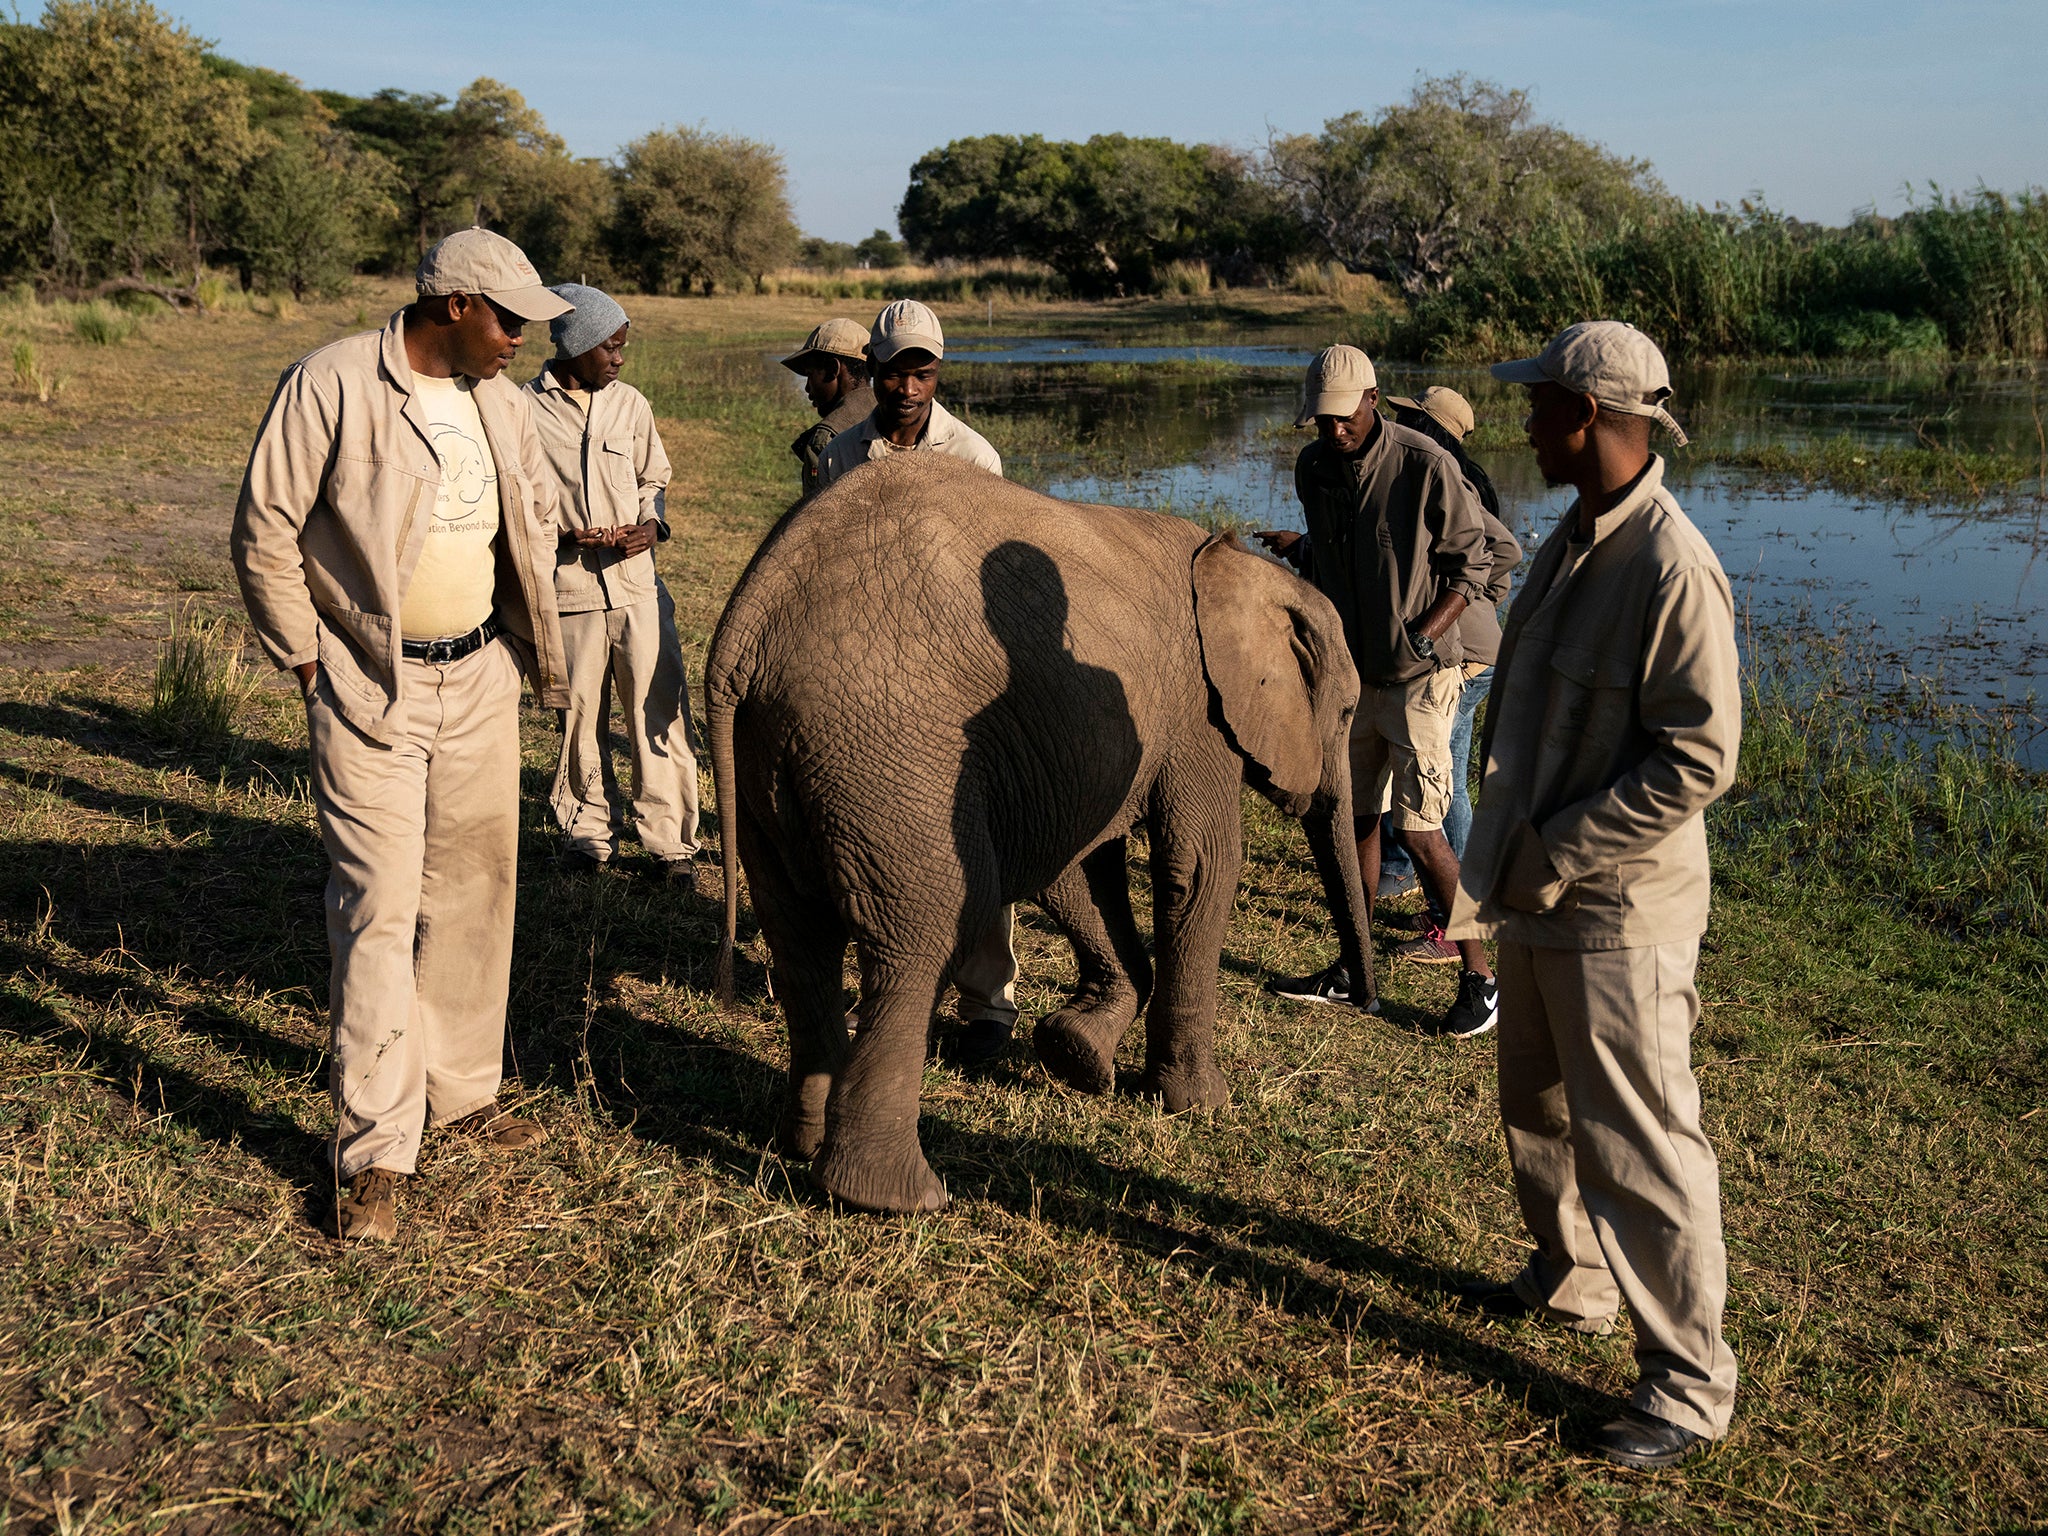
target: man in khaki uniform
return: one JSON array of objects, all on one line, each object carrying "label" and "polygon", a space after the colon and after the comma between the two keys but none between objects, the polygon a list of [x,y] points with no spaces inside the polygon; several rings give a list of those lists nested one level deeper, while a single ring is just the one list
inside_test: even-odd
[{"label": "man in khaki uniform", "polygon": [[554,583],[566,655],[570,700],[550,803],[565,837],[564,865],[588,871],[609,863],[615,849],[609,743],[610,698],[616,688],[631,745],[634,826],[642,846],[667,876],[688,881],[697,847],[698,773],[691,737],[686,674],[671,598],[656,573],[653,548],[668,537],[664,493],[672,472],[645,396],[618,379],[631,322],[617,302],[596,288],[565,283],[550,290],[575,308],[551,322],[555,354],[528,386],[537,434],[558,487],[560,540]]},{"label": "man in khaki uniform", "polygon": [[518,823],[518,689],[523,670],[545,704],[568,703],[553,588],[555,495],[524,394],[500,375],[519,349],[523,324],[565,311],[514,244],[479,228],[444,239],[420,261],[417,300],[377,330],[330,344],[286,369],[258,433],[234,517],[231,551],[257,638],[278,666],[296,673],[306,697],[314,798],[331,869],[327,892],[335,1130],[336,1232],[345,1239],[393,1237],[397,1183],[414,1171],[424,1126],[458,1124],[497,1148],[527,1148],[543,1138],[539,1126],[497,1111],[509,986]]},{"label": "man in khaki uniform", "polygon": [[[940,323],[928,306],[902,299],[887,306],[878,314],[867,349],[876,404],[866,419],[832,438],[819,465],[821,486],[827,486],[866,463],[900,452],[931,452],[961,459],[1000,476],[1001,459],[987,440],[946,411],[935,396],[945,345]],[[1006,907],[1001,920],[952,975],[963,1029],[947,1046],[946,1056],[963,1066],[978,1066],[1000,1055],[1012,1035],[1017,1014],[1014,990],[1018,972],[1012,940],[1012,911]]]},{"label": "man in khaki uniform", "polygon": [[[1462,685],[1451,737],[1451,798],[1443,829],[1454,855],[1463,859],[1472,817],[1468,778],[1476,714],[1490,693],[1500,636],[1497,608],[1507,597],[1523,554],[1519,541],[1500,519],[1500,499],[1486,471],[1465,452],[1464,441],[1477,427],[1472,407],[1460,393],[1446,386],[1431,385],[1414,397],[1388,397],[1396,422],[1433,440],[1452,456],[1478,501],[1492,561],[1484,600],[1469,604],[1459,617],[1458,628],[1463,654]],[[1443,935],[1449,911],[1431,900],[1419,915],[1390,915],[1388,926],[1419,928],[1421,936],[1395,947],[1394,958],[1432,964],[1459,964],[1461,951]],[[1393,832],[1390,812],[1382,821],[1382,863],[1378,894],[1382,897],[1417,888],[1412,864]]]},{"label": "man in khaki uniform", "polygon": [[948,412],[936,399],[936,388],[944,353],[944,336],[937,317],[925,304],[901,299],[886,306],[877,317],[868,347],[871,381],[877,401],[867,418],[834,436],[820,462],[820,485],[828,485],[859,465],[901,451],[929,451],[959,458],[999,476],[1002,472],[1001,459],[986,439]]},{"label": "man in khaki uniform", "polygon": [[1721,1330],[1726,1280],[1716,1161],[1702,1128],[1689,1042],[1700,1009],[1693,979],[1711,886],[1703,811],[1731,785],[1738,763],[1740,696],[1730,588],[1714,553],[1663,485],[1663,461],[1648,448],[1653,423],[1686,441],[1662,403],[1671,394],[1665,360],[1645,335],[1617,321],[1574,324],[1536,358],[1494,366],[1495,376],[1530,386],[1529,437],[1547,483],[1574,486],[1579,495],[1537,554],[1505,628],[1483,751],[1486,769],[1450,931],[1464,937],[1498,936],[1502,999],[1498,1052],[1502,1115],[1521,1208],[1536,1250],[1512,1283],[1468,1286],[1465,1301],[1493,1315],[1533,1315],[1600,1333],[1624,1300],[1634,1320],[1639,1381],[1628,1412],[1599,1431],[1600,1453],[1631,1467],[1667,1467],[1728,1430],[1737,1368]]},{"label": "man in khaki uniform", "polygon": [[782,359],[782,365],[805,378],[805,394],[821,419],[795,438],[790,449],[801,465],[800,495],[806,500],[820,488],[820,461],[832,438],[863,420],[872,412],[877,401],[868,380],[866,351],[871,333],[850,320],[834,318],[815,328],[796,352]]},{"label": "man in khaki uniform", "polygon": [[[1315,424],[1318,436],[1298,457],[1295,479],[1308,533],[1269,531],[1258,535],[1268,548],[1299,566],[1338,610],[1362,686],[1350,742],[1354,824],[1364,888],[1373,901],[1379,876],[1381,813],[1391,808],[1398,831],[1432,893],[1447,909],[1459,866],[1442,829],[1451,801],[1451,739],[1462,682],[1461,614],[1485,599],[1493,561],[1479,504],[1453,457],[1431,440],[1380,417],[1375,370],[1364,351],[1340,344],[1320,352],[1309,367],[1300,425]],[[1459,945],[1462,966],[1458,994],[1440,1025],[1444,1033],[1466,1039],[1495,1027],[1495,985],[1482,944]],[[1270,979],[1266,989],[1292,1000],[1378,1010],[1377,998],[1339,962],[1307,976]]]}]

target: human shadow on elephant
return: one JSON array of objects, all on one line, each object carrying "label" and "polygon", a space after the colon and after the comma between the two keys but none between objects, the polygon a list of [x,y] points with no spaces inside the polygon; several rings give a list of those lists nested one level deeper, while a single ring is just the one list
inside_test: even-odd
[{"label": "human shadow on elephant", "polygon": [[[1014,539],[996,546],[980,562],[980,590],[988,631],[1000,645],[1008,670],[1000,693],[963,723],[964,747],[953,792],[952,826],[965,892],[949,976],[961,993],[963,1015],[1014,1013],[1011,907],[1020,900],[1037,900],[1074,948],[1080,979],[1063,1017],[1106,1008],[1120,1009],[1124,1023],[1142,1006],[1150,986],[1150,964],[1134,928],[1125,876],[1125,839],[1112,838],[1076,862],[1114,875],[1098,882],[1115,918],[1105,925],[1091,904],[1063,900],[1047,849],[1083,845],[1116,817],[1144,755],[1122,681],[1113,671],[1077,660],[1069,631],[1069,602],[1063,576],[1049,554]],[[1063,722],[1065,731],[1047,731],[1047,721]]]}]

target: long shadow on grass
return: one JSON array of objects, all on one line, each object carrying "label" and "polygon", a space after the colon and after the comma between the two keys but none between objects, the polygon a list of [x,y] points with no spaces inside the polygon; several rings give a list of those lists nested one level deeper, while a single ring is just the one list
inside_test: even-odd
[{"label": "long shadow on grass", "polygon": [[[144,978],[67,966],[28,946],[0,938],[0,970],[17,978],[12,986],[0,990],[0,1031],[54,1048],[70,1060],[88,1065],[144,1115],[164,1114],[219,1146],[237,1145],[254,1154],[285,1184],[297,1190],[311,1205],[325,1186],[324,1138],[304,1131],[261,1095],[211,1084],[171,1060],[162,1045],[140,1030],[130,1034],[82,1023],[54,1001],[51,994],[116,1008],[136,995],[147,1006],[169,1009],[175,1006]],[[226,1048],[255,1055],[281,1074],[310,1072],[321,1054],[268,1033],[220,1008],[180,1009],[179,1025],[204,1033]]]},{"label": "long shadow on grass", "polygon": [[192,747],[155,734],[142,713],[118,701],[66,691],[44,702],[0,701],[0,730],[65,743],[92,753],[116,757],[153,773],[181,767],[212,779],[225,773],[229,781],[263,780],[282,788],[306,776],[306,758],[302,748],[287,748],[259,738],[240,737],[216,747]]}]

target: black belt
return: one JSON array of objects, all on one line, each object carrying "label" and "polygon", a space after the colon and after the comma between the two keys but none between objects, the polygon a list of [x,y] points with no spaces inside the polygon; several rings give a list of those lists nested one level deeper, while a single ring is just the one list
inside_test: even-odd
[{"label": "black belt", "polygon": [[434,664],[445,665],[469,656],[500,636],[504,630],[494,616],[468,634],[425,641],[402,640],[402,653],[405,658],[423,660]]}]

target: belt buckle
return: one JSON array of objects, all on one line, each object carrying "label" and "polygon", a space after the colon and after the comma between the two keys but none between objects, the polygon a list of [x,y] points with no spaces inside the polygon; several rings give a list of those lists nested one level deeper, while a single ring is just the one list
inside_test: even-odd
[{"label": "belt buckle", "polygon": [[438,638],[428,643],[428,653],[426,658],[431,664],[444,665],[451,664],[456,658],[454,651],[456,641],[448,638]]}]

